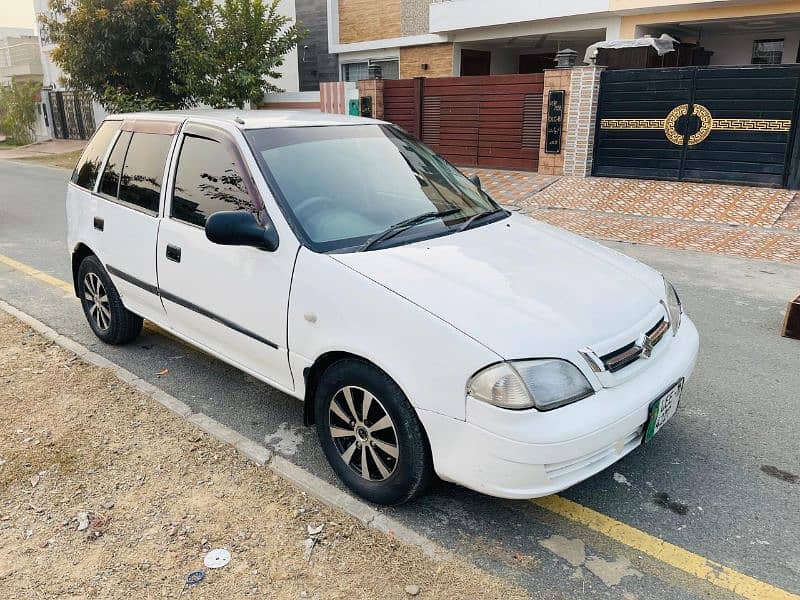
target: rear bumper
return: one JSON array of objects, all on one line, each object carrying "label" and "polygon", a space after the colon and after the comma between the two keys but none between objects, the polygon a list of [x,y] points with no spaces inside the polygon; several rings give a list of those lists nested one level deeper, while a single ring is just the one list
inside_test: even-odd
[{"label": "rear bumper", "polygon": [[665,353],[654,364],[623,384],[602,390],[586,400],[549,412],[525,411],[513,412],[482,404],[467,407],[468,420],[462,421],[429,411],[419,411],[419,416],[429,434],[436,472],[441,478],[493,496],[516,499],[538,497],[561,491],[607,468],[640,445],[650,403],[681,379],[690,376],[696,361],[699,345],[698,333],[690,319],[684,318],[681,328]]}]

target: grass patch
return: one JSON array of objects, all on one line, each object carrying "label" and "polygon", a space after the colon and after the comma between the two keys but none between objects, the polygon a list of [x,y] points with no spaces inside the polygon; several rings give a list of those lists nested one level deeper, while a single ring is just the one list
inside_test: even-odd
[{"label": "grass patch", "polygon": [[14,159],[36,164],[72,170],[75,166],[83,151],[81,148],[80,150],[59,154],[36,156]]}]

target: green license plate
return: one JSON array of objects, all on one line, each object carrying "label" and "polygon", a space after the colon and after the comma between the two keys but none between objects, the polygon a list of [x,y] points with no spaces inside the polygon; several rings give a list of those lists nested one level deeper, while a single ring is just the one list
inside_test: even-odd
[{"label": "green license plate", "polygon": [[650,404],[648,420],[646,426],[643,443],[648,442],[676,412],[680,399],[684,380],[681,379],[657,399]]}]

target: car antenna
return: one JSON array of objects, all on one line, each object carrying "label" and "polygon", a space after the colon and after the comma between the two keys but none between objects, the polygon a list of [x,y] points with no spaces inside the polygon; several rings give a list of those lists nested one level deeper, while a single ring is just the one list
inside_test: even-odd
[{"label": "car antenna", "polygon": [[243,120],[240,116],[236,116],[235,115],[234,120],[236,123],[244,125],[245,123],[244,118]]}]

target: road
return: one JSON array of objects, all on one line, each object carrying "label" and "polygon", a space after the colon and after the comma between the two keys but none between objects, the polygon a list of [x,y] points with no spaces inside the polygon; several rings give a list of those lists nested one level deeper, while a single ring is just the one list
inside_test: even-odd
[{"label": "road", "polygon": [[[437,483],[429,495],[414,504],[385,511],[478,565],[517,582],[538,598],[734,598],[733,588],[745,597],[796,598],[800,596],[800,485],[789,475],[800,474],[800,342],[778,336],[787,301],[800,291],[800,266],[622,244],[608,244],[663,271],[674,282],[701,334],[701,355],[676,417],[648,444],[605,471],[553,499],[537,502],[495,500],[447,483]],[[325,480],[336,482],[318,447],[313,429],[303,428],[301,403],[212,358],[161,335],[147,331],[133,344],[122,348],[104,346],[91,333],[75,298],[0,261],[0,297],[245,435],[267,445]],[[0,254],[66,281],[72,281],[65,240],[64,191],[67,171],[0,161]],[[155,376],[168,367],[168,376]]]}]

